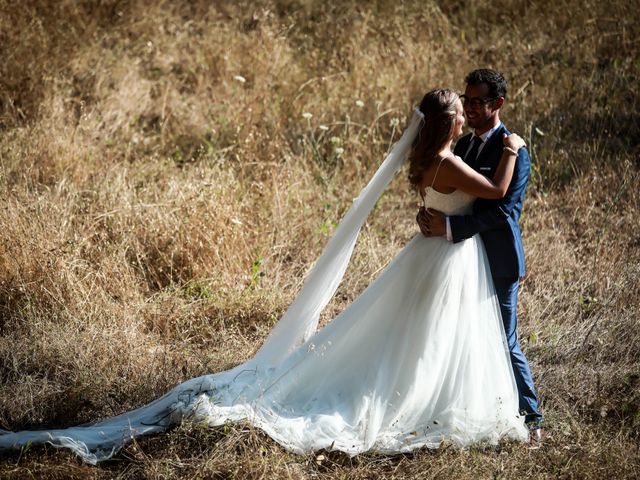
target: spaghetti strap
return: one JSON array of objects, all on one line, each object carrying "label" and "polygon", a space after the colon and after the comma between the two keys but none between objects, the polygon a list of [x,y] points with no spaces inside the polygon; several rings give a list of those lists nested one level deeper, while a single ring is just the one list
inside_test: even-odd
[{"label": "spaghetti strap", "polygon": [[443,161],[446,157],[443,157],[440,161],[437,168],[431,183],[430,188],[433,188],[434,183],[438,173],[440,167]]},{"label": "spaghetti strap", "polygon": [[[438,165],[431,184],[429,188],[433,189],[433,186],[435,182],[435,180],[441,165],[443,161],[446,157],[445,157],[440,160],[440,161]],[[422,190],[418,189],[418,191],[422,199],[422,205],[426,207],[425,199],[425,195]]]}]

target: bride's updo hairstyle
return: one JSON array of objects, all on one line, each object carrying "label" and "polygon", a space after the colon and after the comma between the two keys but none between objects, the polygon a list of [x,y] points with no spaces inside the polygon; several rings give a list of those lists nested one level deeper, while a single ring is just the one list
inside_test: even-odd
[{"label": "bride's updo hairstyle", "polygon": [[424,171],[429,167],[431,163],[450,138],[454,128],[456,112],[455,104],[459,97],[456,93],[448,89],[436,89],[425,94],[418,108],[424,115],[424,123],[413,143],[409,158],[409,181],[415,188],[421,183]]}]

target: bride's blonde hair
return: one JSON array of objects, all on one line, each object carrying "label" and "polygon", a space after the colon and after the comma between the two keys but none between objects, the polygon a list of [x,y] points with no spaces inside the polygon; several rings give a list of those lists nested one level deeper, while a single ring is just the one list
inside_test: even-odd
[{"label": "bride's blonde hair", "polygon": [[424,115],[424,123],[413,143],[409,156],[409,181],[415,188],[421,183],[424,171],[428,168],[433,160],[449,139],[453,132],[455,121],[456,111],[455,104],[459,98],[456,93],[448,89],[436,89],[425,94],[418,108]]}]

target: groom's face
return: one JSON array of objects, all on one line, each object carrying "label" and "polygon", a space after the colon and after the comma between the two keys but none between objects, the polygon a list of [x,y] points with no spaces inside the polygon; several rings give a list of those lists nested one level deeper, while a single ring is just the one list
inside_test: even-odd
[{"label": "groom's face", "polygon": [[492,127],[494,122],[493,117],[495,113],[493,98],[492,100],[489,95],[489,86],[483,83],[478,85],[467,85],[465,90],[463,106],[468,125],[475,130],[487,130]]}]

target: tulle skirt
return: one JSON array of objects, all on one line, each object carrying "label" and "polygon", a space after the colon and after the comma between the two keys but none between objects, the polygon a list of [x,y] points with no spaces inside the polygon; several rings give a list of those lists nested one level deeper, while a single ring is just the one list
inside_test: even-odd
[{"label": "tulle skirt", "polygon": [[189,380],[149,405],[92,425],[44,432],[6,432],[0,435],[0,448],[19,447],[26,444],[46,442],[73,449],[91,464],[109,457],[134,436],[161,431],[185,418],[215,426],[230,421],[246,421],[260,428],[289,451],[301,453],[321,449],[341,450],[351,455],[367,451],[386,453],[404,452],[423,446],[436,448],[444,441],[464,447],[476,443],[497,443],[502,437],[525,441],[529,438],[523,417],[518,414],[518,397],[486,254],[479,235],[455,245],[441,238],[426,238],[419,234],[406,246],[367,289],[339,315],[276,366],[260,365],[251,360],[233,369]]}]

